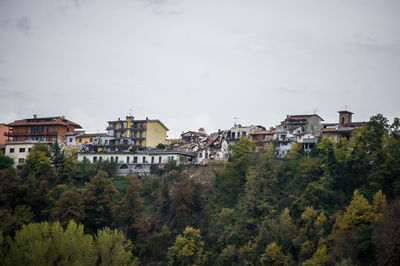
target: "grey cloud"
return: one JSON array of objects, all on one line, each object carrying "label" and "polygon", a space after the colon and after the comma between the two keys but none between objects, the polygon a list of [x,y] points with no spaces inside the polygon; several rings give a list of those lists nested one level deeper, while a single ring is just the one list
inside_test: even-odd
[{"label": "grey cloud", "polygon": [[29,33],[31,29],[31,22],[29,18],[25,16],[17,20],[16,25],[19,31],[20,31],[26,35],[29,34]]}]

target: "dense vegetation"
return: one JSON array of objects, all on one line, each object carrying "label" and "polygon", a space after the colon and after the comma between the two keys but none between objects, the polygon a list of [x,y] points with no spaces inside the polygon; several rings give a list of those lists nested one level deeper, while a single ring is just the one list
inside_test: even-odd
[{"label": "dense vegetation", "polygon": [[254,152],[254,144],[244,137],[233,146],[231,159],[223,165],[210,165],[214,178],[194,174],[196,169],[203,173],[203,166],[177,167],[173,162],[163,169],[153,168],[149,177],[110,177],[115,165],[107,161],[95,164],[85,161],[78,163],[73,149],[67,148],[62,151],[56,146],[51,152],[46,146],[37,145],[32,151],[21,169],[14,169],[8,156],[0,155],[0,264],[10,265],[135,265],[140,263],[150,265],[400,265],[400,122],[396,118],[391,126],[383,115],[376,115],[363,128],[354,131],[350,139],[342,139],[336,143],[324,136],[311,154],[304,154],[300,146],[295,145],[284,160],[275,157],[272,144],[261,152]]}]

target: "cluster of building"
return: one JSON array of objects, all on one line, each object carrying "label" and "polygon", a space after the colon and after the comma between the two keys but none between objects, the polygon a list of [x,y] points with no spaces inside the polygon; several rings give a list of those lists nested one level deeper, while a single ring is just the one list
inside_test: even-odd
[{"label": "cluster of building", "polygon": [[323,119],[318,114],[304,115],[289,115],[278,125],[267,129],[260,125],[244,126],[235,123],[234,127],[209,134],[202,128],[197,131],[182,132],[180,139],[167,139],[168,128],[159,120],[146,118],[141,120],[136,119],[132,116],[128,116],[123,120],[108,121],[105,133],[86,133],[79,124],[72,122],[63,116],[51,117],[33,117],[16,121],[6,124],[0,124],[0,147],[5,154],[13,158],[16,165],[23,163],[34,145],[38,143],[46,143],[51,147],[57,140],[61,147],[72,146],[76,148],[78,155],[78,162],[86,159],[93,163],[108,160],[117,163],[117,174],[140,174],[150,172],[151,166],[163,167],[169,162],[174,161],[178,164],[185,164],[192,163],[205,164],[211,161],[227,161],[230,154],[229,146],[233,144],[245,136],[255,142],[258,151],[270,143],[274,143],[275,152],[278,157],[283,158],[290,150],[294,143],[301,143],[306,154],[311,151],[323,135],[331,136],[335,140],[345,137],[349,138],[353,130],[362,126],[365,122],[352,122],[352,113],[346,110],[339,112],[339,123],[323,123]]}]

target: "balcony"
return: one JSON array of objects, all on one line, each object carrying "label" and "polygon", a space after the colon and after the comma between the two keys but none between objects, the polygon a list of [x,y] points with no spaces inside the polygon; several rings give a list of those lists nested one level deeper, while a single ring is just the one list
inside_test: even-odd
[{"label": "balcony", "polygon": [[139,126],[141,127],[137,126],[131,126],[130,129],[137,131],[142,130],[146,130],[147,129],[146,126]]},{"label": "balcony", "polygon": [[5,131],[4,136],[11,137],[21,137],[38,136],[57,136],[58,134],[58,132],[14,132],[6,132]]},{"label": "balcony", "polygon": [[147,137],[143,136],[132,136],[131,139],[134,140],[143,140]]}]

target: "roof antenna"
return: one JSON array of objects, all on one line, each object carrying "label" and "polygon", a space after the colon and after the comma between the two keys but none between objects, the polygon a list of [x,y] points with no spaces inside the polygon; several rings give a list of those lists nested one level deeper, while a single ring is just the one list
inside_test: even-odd
[{"label": "roof antenna", "polygon": [[237,123],[235,122],[240,118],[237,117],[232,118],[234,119],[234,124],[235,128]]},{"label": "roof antenna", "polygon": [[317,114],[318,109],[316,107],[313,111],[314,114]]},{"label": "roof antenna", "polygon": [[345,105],[345,111],[347,111],[347,105]]}]

